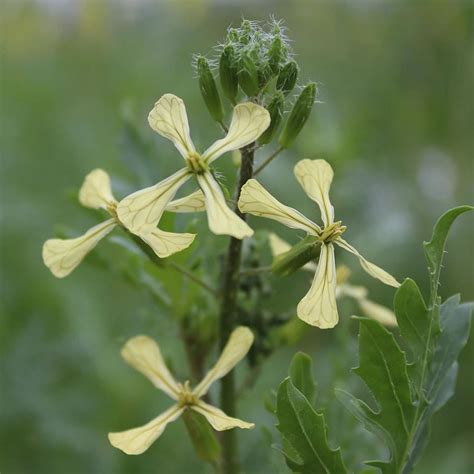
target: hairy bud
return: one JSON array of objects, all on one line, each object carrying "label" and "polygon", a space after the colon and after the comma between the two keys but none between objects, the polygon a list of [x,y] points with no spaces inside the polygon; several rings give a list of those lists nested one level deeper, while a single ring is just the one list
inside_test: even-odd
[{"label": "hairy bud", "polygon": [[279,91],[277,91],[270,102],[267,107],[266,107],[270,115],[271,121],[269,126],[266,130],[260,137],[258,141],[260,145],[268,144],[273,138],[281,122],[283,115],[283,111],[285,99],[283,93]]},{"label": "hairy bud", "polygon": [[226,97],[233,102],[234,102],[238,92],[238,68],[235,56],[235,52],[233,46],[229,44],[224,47],[220,59],[219,65],[220,81],[222,89]]},{"label": "hairy bud", "polygon": [[291,92],[294,88],[296,84],[298,76],[298,67],[296,61],[291,61],[284,66],[278,76],[276,86],[277,89],[282,91],[286,95]]},{"label": "hairy bud", "polygon": [[301,131],[309,117],[315,100],[317,90],[315,83],[310,83],[304,87],[304,88],[297,99],[291,111],[284,128],[279,138],[280,145],[284,148],[288,148],[293,142]]},{"label": "hairy bud", "polygon": [[250,52],[243,52],[241,57],[239,75],[238,73],[239,84],[241,88],[248,97],[254,97],[258,94],[259,90],[258,70]]},{"label": "hairy bud", "polygon": [[223,121],[224,113],[221,101],[213,75],[210,69],[208,61],[202,56],[197,57],[197,69],[199,81],[199,86],[206,105],[213,119],[218,122]]}]

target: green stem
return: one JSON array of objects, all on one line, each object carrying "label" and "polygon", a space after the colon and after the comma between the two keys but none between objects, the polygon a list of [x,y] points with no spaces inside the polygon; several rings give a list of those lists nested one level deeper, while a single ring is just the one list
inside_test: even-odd
[{"label": "green stem", "polygon": [[[223,274],[223,283],[221,291],[222,295],[219,318],[219,341],[221,349],[225,346],[232,331],[237,324],[237,314],[236,307],[239,284],[241,260],[242,240],[231,237],[229,243]],[[222,431],[222,473],[227,474],[235,474],[239,471],[237,439],[235,430]],[[234,371],[232,371],[222,379],[221,384],[220,402],[222,410],[231,417],[236,417],[236,388]],[[239,184],[237,190],[236,203],[240,195],[241,188],[253,174],[254,150],[253,143],[241,150],[242,159],[241,163]],[[236,206],[235,212],[245,221],[245,217]]]},{"label": "green stem", "polygon": [[251,268],[243,270],[240,272],[240,276],[250,276],[259,274],[264,273],[268,273],[272,271],[272,266],[266,266],[262,267],[259,267]]},{"label": "green stem", "polygon": [[131,233],[127,232],[127,233],[132,239],[136,244],[154,264],[161,268],[168,267],[172,268],[185,276],[189,279],[208,291],[216,297],[218,297],[218,292],[213,288],[190,271],[184,267],[174,262],[170,262],[159,258],[149,246],[141,239],[137,236]]},{"label": "green stem", "polygon": [[280,147],[260,164],[255,170],[253,174],[255,176],[259,174],[265,167],[279,155],[284,149],[283,147]]}]

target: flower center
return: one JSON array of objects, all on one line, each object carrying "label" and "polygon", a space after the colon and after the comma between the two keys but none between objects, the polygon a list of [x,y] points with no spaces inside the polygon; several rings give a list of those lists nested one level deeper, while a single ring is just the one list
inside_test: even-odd
[{"label": "flower center", "polygon": [[192,152],[187,155],[186,159],[188,167],[190,171],[196,174],[202,174],[208,171],[208,166],[207,164],[198,153],[194,152]]},{"label": "flower center", "polygon": [[180,390],[178,401],[179,406],[183,407],[184,406],[195,405],[199,399],[192,393],[189,381],[187,381],[183,384],[179,384]]},{"label": "flower center", "polygon": [[337,239],[348,227],[342,225],[342,221],[338,221],[324,228],[319,236],[320,241],[324,243],[329,243]]}]

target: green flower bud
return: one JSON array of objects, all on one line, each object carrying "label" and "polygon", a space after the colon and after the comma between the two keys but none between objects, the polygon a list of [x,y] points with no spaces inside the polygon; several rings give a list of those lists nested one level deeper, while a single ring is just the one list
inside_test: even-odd
[{"label": "green flower bud", "polygon": [[226,97],[233,102],[234,102],[238,92],[238,68],[235,56],[235,52],[233,46],[229,44],[224,47],[220,59],[219,65],[220,81],[222,89]]},{"label": "green flower bud", "polygon": [[310,115],[315,99],[317,90],[315,83],[310,83],[304,87],[304,88],[297,99],[291,111],[284,128],[279,138],[280,145],[284,148],[288,148],[293,142],[301,131]]},{"label": "green flower bud", "polygon": [[294,246],[288,251],[274,258],[272,265],[272,273],[282,276],[286,276],[293,273],[310,261],[315,259],[319,256],[321,243],[317,237],[308,234],[304,239]]},{"label": "green flower bud", "polygon": [[240,43],[244,44],[245,45],[249,43],[251,37],[252,29],[253,31],[252,23],[248,20],[243,20],[241,24],[239,39]]},{"label": "green flower bud", "polygon": [[269,82],[273,75],[273,72],[268,62],[265,62],[258,67],[258,76],[259,88],[261,89]]},{"label": "green flower bud", "polygon": [[296,61],[291,61],[284,66],[279,74],[277,79],[276,88],[284,92],[286,95],[291,92],[294,88],[296,84],[298,75],[298,67]]},{"label": "green flower bud", "polygon": [[206,105],[213,119],[218,122],[222,121],[224,117],[224,113],[221,101],[213,75],[210,69],[208,61],[202,56],[197,57],[197,67],[199,82],[199,86]]},{"label": "green flower bud", "polygon": [[277,91],[270,102],[266,108],[270,114],[271,122],[269,126],[266,130],[260,137],[258,141],[261,145],[267,144],[271,141],[275,134],[281,122],[283,115],[283,111],[285,99],[283,93],[279,91]]},{"label": "green flower bud", "polygon": [[235,28],[230,28],[228,31],[227,36],[228,42],[233,43],[238,43],[239,41],[239,33],[237,29]]},{"label": "green flower bud", "polygon": [[269,49],[268,56],[268,62],[270,67],[272,71],[276,76],[280,70],[280,65],[282,60],[283,54],[283,42],[281,36],[275,36],[273,39]]},{"label": "green flower bud", "polygon": [[240,70],[238,76],[240,86],[244,92],[248,97],[254,97],[258,94],[259,90],[259,86],[258,73],[256,65],[250,54],[247,52],[243,52],[240,62]]}]

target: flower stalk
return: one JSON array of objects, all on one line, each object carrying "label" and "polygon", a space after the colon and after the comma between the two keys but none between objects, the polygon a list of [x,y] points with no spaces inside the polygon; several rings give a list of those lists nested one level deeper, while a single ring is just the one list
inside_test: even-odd
[{"label": "flower stalk", "polygon": [[[236,312],[237,299],[240,277],[242,241],[231,236],[223,269],[223,284],[221,290],[221,300],[219,316],[219,342],[221,349],[225,344],[230,334],[237,325]],[[222,473],[227,474],[236,474],[238,470],[238,450],[236,433],[232,431],[222,432]],[[236,413],[237,392],[234,372],[230,372],[221,380],[220,408],[233,417]],[[254,153],[254,144],[252,143],[240,150],[242,157],[239,182],[236,194],[236,202],[238,201],[242,187],[253,175]],[[236,207],[235,213],[245,221],[246,216]]]}]

